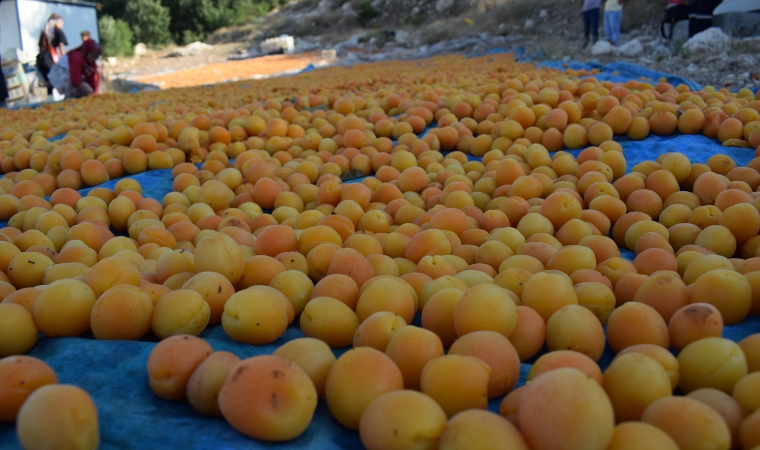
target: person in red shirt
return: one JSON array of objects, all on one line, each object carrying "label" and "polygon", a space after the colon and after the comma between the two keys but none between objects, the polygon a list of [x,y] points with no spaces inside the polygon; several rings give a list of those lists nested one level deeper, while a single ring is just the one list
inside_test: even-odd
[{"label": "person in red shirt", "polygon": [[69,70],[71,78],[71,84],[73,88],[75,97],[81,97],[97,93],[99,92],[100,76],[96,62],[102,51],[101,47],[95,43],[93,39],[88,39],[79,47],[69,52],[68,56]]}]

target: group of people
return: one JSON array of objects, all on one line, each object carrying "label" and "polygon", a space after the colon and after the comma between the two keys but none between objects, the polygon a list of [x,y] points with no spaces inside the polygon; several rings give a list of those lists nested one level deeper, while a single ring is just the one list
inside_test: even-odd
[{"label": "group of people", "polygon": [[583,0],[582,15],[584,27],[584,41],[583,48],[587,47],[589,43],[589,38],[593,36],[593,43],[597,42],[599,38],[599,20],[602,3],[604,3],[604,14],[603,21],[605,38],[616,46],[620,45],[620,41],[621,37],[620,28],[624,0]]},{"label": "group of people", "polygon": [[[661,34],[666,39],[672,38],[672,32],[673,24],[679,21],[689,20],[689,29],[688,36],[690,37],[712,26],[713,12],[723,0],[669,0],[665,13],[665,20],[662,21]],[[620,28],[624,0],[583,0],[582,14],[584,27],[584,48],[588,46],[591,36],[595,44],[599,38],[599,22],[601,7],[604,2],[604,12],[603,21],[605,38],[616,46],[620,46]],[[666,24],[670,25],[669,34],[665,29]]]},{"label": "group of people", "polygon": [[80,35],[83,43],[78,47],[66,53],[67,39],[63,30],[64,22],[61,16],[53,13],[48,20],[40,35],[38,43],[39,49],[36,65],[42,80],[47,87],[48,95],[52,95],[54,86],[49,77],[56,65],[61,64],[61,70],[67,64],[70,83],[65,83],[61,93],[67,97],[77,98],[99,93],[100,75],[96,61],[102,53],[101,47],[92,39],[89,31],[83,31]]}]

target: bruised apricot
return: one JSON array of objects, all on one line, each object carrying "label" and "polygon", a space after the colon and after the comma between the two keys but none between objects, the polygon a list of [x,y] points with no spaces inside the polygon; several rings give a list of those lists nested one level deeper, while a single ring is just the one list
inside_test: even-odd
[{"label": "bruised apricot", "polygon": [[317,392],[307,373],[293,362],[281,357],[264,355],[242,360],[231,367],[230,372],[219,394],[219,407],[223,416],[235,429],[248,436],[265,441],[284,441],[293,439],[305,431],[311,421],[317,405]]}]

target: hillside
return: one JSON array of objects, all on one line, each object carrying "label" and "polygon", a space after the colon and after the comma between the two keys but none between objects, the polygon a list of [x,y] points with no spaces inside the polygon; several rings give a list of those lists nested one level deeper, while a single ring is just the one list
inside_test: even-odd
[{"label": "hillside", "polygon": [[259,56],[259,43],[266,39],[286,34],[294,36],[296,53],[306,53],[335,48],[341,64],[390,59],[420,58],[451,52],[475,53],[493,47],[514,48],[521,47],[535,60],[565,60],[610,62],[621,59],[643,66],[692,78],[699,83],[737,88],[760,86],[760,38],[730,40],[699,53],[688,52],[681,49],[686,37],[667,42],[659,38],[659,26],[667,0],[628,0],[622,19],[622,49],[583,47],[583,29],[580,0],[561,2],[554,0],[294,0],[245,25],[217,30],[205,40],[215,47],[198,55],[176,58],[163,58],[170,50],[140,60],[122,61],[110,73],[134,71],[139,67],[143,73],[152,73],[159,69],[176,70],[233,59]]}]

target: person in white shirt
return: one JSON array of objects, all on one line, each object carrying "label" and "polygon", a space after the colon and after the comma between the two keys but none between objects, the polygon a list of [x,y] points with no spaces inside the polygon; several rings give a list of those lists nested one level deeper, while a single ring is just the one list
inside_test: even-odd
[{"label": "person in white shirt", "polygon": [[624,0],[606,0],[604,8],[604,31],[606,39],[618,47],[620,44],[620,28],[623,4]]}]

